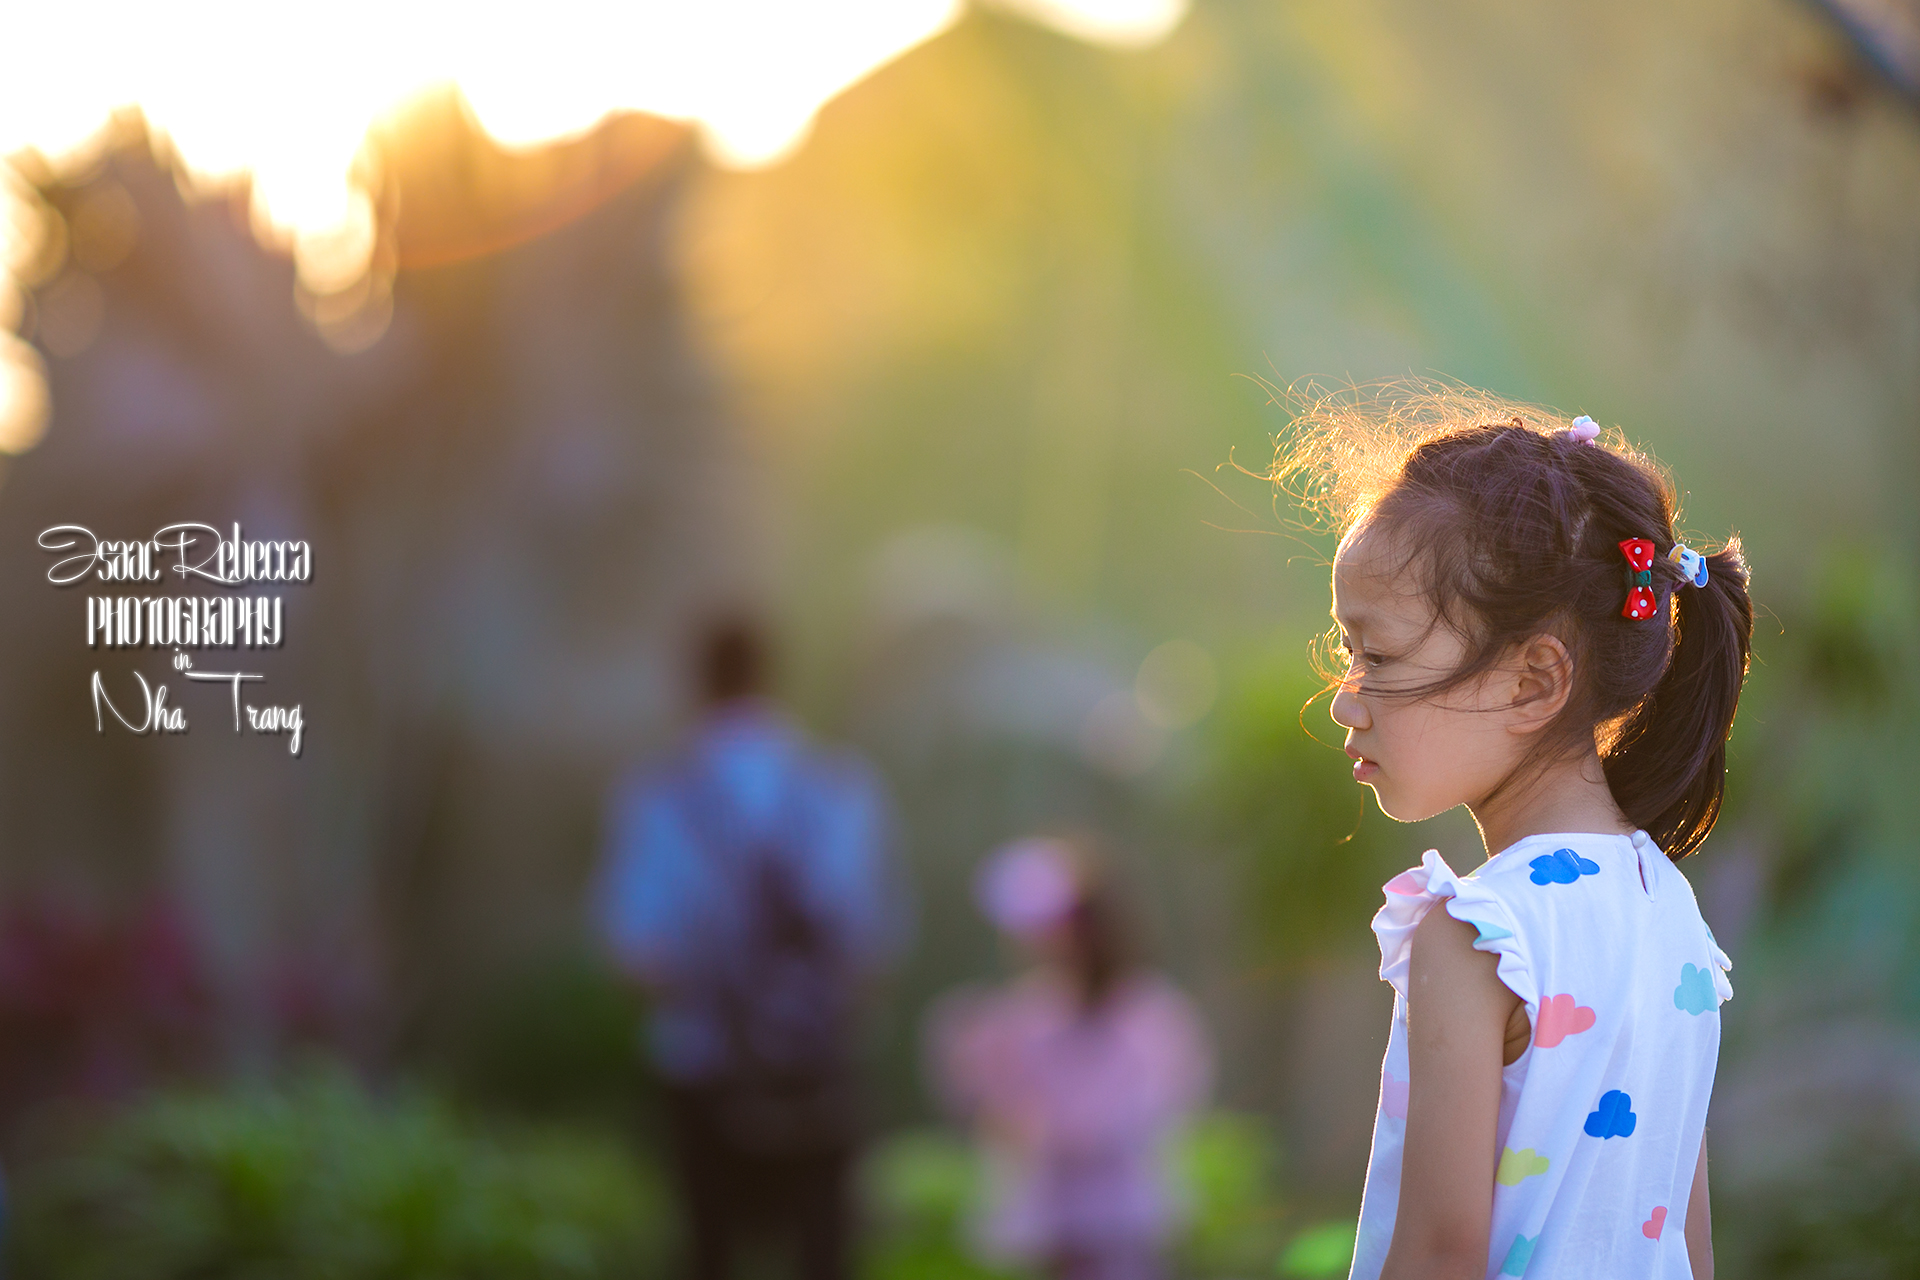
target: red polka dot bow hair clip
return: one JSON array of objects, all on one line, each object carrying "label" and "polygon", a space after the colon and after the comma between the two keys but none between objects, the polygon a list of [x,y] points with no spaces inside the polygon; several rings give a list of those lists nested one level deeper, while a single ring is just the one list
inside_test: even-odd
[{"label": "red polka dot bow hair clip", "polygon": [[[1622,615],[1635,621],[1653,617],[1657,611],[1657,599],[1652,588],[1652,570],[1655,557],[1655,544],[1646,539],[1634,538],[1620,541],[1618,545],[1627,561],[1629,569],[1629,587]],[[1705,557],[1680,543],[1675,543],[1666,558],[1678,566],[1686,580],[1696,587],[1704,587],[1708,580],[1708,569]]]},{"label": "red polka dot bow hair clip", "polygon": [[1647,539],[1633,538],[1620,541],[1619,546],[1628,563],[1630,575],[1628,591],[1622,614],[1629,619],[1641,620],[1653,617],[1657,609],[1657,600],[1652,587],[1652,569],[1655,553],[1655,545]]}]

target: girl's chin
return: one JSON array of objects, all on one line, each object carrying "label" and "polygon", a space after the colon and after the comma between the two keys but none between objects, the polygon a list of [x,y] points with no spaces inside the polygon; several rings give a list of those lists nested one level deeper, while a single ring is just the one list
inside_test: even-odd
[{"label": "girl's chin", "polygon": [[1376,802],[1382,813],[1392,820],[1403,823],[1419,822],[1435,816],[1442,811],[1437,809],[1428,811],[1421,807],[1407,804],[1403,798],[1397,797],[1387,788],[1369,781],[1366,785],[1374,792]]}]

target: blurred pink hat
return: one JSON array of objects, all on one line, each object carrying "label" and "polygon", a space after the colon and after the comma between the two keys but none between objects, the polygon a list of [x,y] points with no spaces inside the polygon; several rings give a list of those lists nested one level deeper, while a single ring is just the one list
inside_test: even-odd
[{"label": "blurred pink hat", "polygon": [[982,911],[1001,930],[1016,937],[1040,934],[1065,917],[1073,908],[1081,892],[1075,857],[1069,845],[1059,840],[1031,837],[1010,842],[994,852],[982,865],[975,879],[975,898]]}]

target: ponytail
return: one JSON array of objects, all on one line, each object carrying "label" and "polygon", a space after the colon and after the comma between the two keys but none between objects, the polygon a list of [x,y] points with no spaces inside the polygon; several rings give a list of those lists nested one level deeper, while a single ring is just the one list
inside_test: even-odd
[{"label": "ponytail", "polygon": [[1710,833],[1721,808],[1725,784],[1726,746],[1749,662],[1753,612],[1748,590],[1748,570],[1737,538],[1707,559],[1708,581],[1702,588],[1683,583],[1673,588],[1675,638],[1668,665],[1655,687],[1630,713],[1602,754],[1607,783],[1620,809],[1675,861],[1695,851]]}]

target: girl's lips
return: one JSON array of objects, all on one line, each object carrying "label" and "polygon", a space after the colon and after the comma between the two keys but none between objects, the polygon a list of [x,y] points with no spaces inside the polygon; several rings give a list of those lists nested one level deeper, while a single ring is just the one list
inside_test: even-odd
[{"label": "girl's lips", "polygon": [[1363,782],[1378,772],[1379,767],[1377,763],[1366,758],[1355,748],[1348,746],[1344,750],[1355,762],[1353,769],[1353,775],[1356,782]]}]

